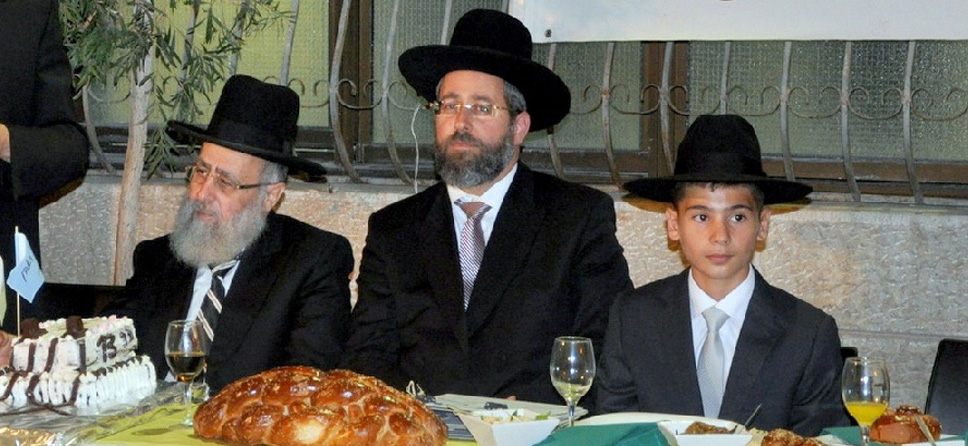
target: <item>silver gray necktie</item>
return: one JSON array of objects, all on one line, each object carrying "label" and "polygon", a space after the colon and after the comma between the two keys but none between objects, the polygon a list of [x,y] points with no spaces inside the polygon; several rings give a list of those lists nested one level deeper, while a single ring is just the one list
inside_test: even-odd
[{"label": "silver gray necktie", "polygon": [[463,299],[465,311],[468,307],[476,278],[484,254],[485,244],[481,220],[483,216],[490,208],[487,204],[477,201],[466,202],[458,201],[457,203],[467,216],[467,220],[464,224],[461,233],[459,251],[463,283]]},{"label": "silver gray necktie", "polygon": [[700,353],[697,370],[704,411],[704,416],[712,418],[718,418],[722,401],[725,384],[723,374],[725,357],[724,348],[718,332],[729,316],[724,312],[715,307],[711,307],[702,313],[707,322],[707,334]]}]

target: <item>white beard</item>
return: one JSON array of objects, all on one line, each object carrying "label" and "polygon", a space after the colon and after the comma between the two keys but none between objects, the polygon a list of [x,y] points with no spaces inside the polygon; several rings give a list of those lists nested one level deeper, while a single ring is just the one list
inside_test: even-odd
[{"label": "white beard", "polygon": [[215,216],[216,222],[211,224],[195,218],[196,211],[204,209],[204,203],[189,200],[186,193],[176,217],[175,228],[170,237],[170,247],[178,259],[190,266],[196,267],[223,263],[236,258],[260,236],[266,225],[266,215],[260,207],[261,200],[254,200],[232,219],[226,222],[217,221],[220,215]]}]

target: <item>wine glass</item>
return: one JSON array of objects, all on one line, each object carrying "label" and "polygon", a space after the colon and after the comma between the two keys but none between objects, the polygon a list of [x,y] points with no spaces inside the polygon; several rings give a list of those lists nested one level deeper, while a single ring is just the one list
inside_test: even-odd
[{"label": "wine glass", "polygon": [[181,426],[193,426],[191,410],[192,402],[192,382],[204,369],[211,343],[203,328],[201,321],[197,320],[175,320],[168,323],[165,342],[165,349],[166,361],[175,379],[185,387],[186,416]]},{"label": "wine glass", "polygon": [[557,337],[553,345],[550,366],[551,383],[568,404],[569,427],[573,426],[576,403],[590,390],[596,371],[596,365],[592,341],[588,338],[572,336]]},{"label": "wine glass", "polygon": [[880,358],[856,357],[850,357],[845,360],[842,377],[842,398],[849,413],[858,423],[860,427],[862,446],[868,446],[870,437],[870,426],[888,408],[890,392],[890,384],[886,361]]}]

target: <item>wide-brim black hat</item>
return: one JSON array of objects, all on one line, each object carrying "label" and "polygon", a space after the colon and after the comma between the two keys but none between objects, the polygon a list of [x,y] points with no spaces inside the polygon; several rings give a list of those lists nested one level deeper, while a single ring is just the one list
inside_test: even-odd
[{"label": "wide-brim black hat", "polygon": [[678,147],[676,163],[671,177],[638,179],[624,184],[627,191],[651,200],[663,202],[673,202],[673,189],[679,183],[747,183],[756,185],[764,195],[764,205],[801,200],[814,190],[810,185],[767,176],[762,167],[760,146],[752,125],[739,115],[701,115],[690,125],[683,140]]},{"label": "wide-brim black hat", "polygon": [[179,143],[196,144],[209,142],[286,166],[290,169],[290,173],[305,173],[312,178],[324,175],[326,171],[321,165],[295,156],[293,150],[298,127],[299,96],[288,87],[267,83],[246,75],[234,75],[228,79],[224,86],[210,122],[206,129],[183,122],[168,121],[167,134]]},{"label": "wide-brim black hat", "polygon": [[523,94],[531,121],[530,131],[543,130],[560,122],[570,112],[571,98],[568,88],[558,75],[546,67],[532,60],[532,41],[530,32],[518,19],[496,10],[476,9],[468,12],[458,20],[449,45],[434,45],[411,48],[400,55],[398,62],[400,72],[417,93],[429,101],[436,100],[438,82],[449,72],[459,70],[479,71],[499,77],[512,84]]}]

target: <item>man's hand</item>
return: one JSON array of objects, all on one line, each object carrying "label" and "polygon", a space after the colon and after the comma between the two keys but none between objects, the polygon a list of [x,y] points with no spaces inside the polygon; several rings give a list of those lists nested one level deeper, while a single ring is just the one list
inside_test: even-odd
[{"label": "man's hand", "polygon": [[16,336],[6,332],[0,331],[0,367],[5,367],[11,364],[12,357],[12,348],[13,342]]},{"label": "man's hand", "polygon": [[0,124],[0,160],[10,163],[10,139],[9,130],[7,126],[3,124]]}]

